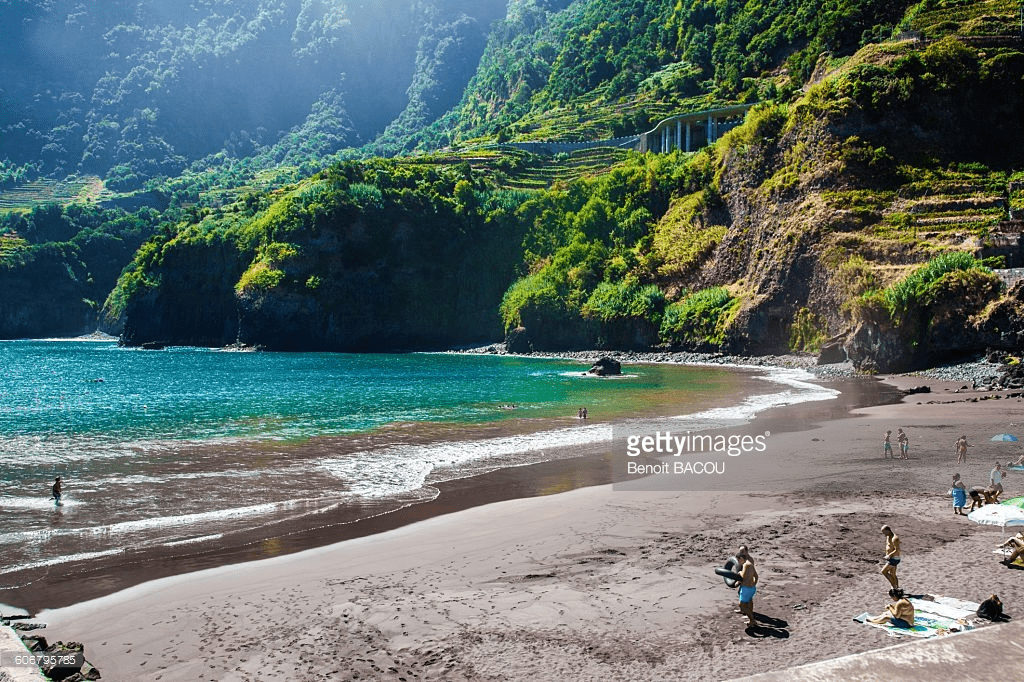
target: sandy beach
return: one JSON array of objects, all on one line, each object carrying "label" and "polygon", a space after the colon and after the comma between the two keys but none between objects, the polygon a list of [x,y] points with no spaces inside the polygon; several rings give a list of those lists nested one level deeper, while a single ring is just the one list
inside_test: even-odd
[{"label": "sandy beach", "polygon": [[[434,516],[390,530],[284,556],[161,578],[104,597],[37,614],[48,640],[81,641],[105,680],[550,680],[692,680],[731,679],[886,646],[897,641],[885,632],[853,621],[855,614],[883,611],[888,584],[879,573],[885,541],[878,528],[889,523],[902,538],[901,583],[908,592],[980,601],[995,591],[1015,616],[1024,598],[1024,572],[1005,567],[993,553],[1002,532],[953,514],[947,491],[954,471],[962,474],[968,487],[985,483],[994,462],[1017,458],[1018,443],[990,443],[991,434],[1020,431],[1024,405],[1018,397],[991,399],[996,394],[959,391],[960,385],[896,376],[890,385],[932,385],[933,393],[909,395],[898,404],[847,410],[842,400],[773,409],[758,416],[750,428],[771,433],[772,485],[752,485],[746,490],[623,490],[607,484],[488,504]],[[748,545],[762,577],[755,602],[760,624],[748,628],[735,611],[736,593],[712,572],[742,544]],[[910,460],[882,459],[882,434],[903,427],[911,439]],[[548,493],[571,487],[572,468],[562,467],[543,487]],[[972,444],[966,465],[956,465],[953,443],[963,433]],[[1013,472],[1005,479],[1006,497],[1024,493],[1024,473]]]}]

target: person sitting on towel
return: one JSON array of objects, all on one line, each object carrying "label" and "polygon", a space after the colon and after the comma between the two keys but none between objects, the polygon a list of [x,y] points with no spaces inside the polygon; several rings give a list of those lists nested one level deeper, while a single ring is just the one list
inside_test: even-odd
[{"label": "person sitting on towel", "polygon": [[1003,612],[1003,604],[997,595],[993,594],[987,599],[982,602],[976,612],[979,617],[994,621],[1002,621],[1007,620]]},{"label": "person sitting on towel", "polygon": [[999,548],[1006,548],[1011,547],[1016,549],[1024,547],[1024,532],[1019,532],[999,545]]},{"label": "person sitting on towel", "polygon": [[[1002,563],[1008,565],[1013,565],[1016,560],[1024,555],[1024,543],[1016,545],[1016,547],[1010,555],[1002,560]],[[1016,538],[1012,538],[1007,542],[1011,542]],[[1006,546],[1005,542],[1002,546]]]},{"label": "person sitting on towel", "polygon": [[912,603],[903,596],[891,604],[887,605],[886,612],[874,618],[868,619],[868,622],[879,624],[890,624],[896,627],[905,628],[912,628],[914,624],[915,611]]}]

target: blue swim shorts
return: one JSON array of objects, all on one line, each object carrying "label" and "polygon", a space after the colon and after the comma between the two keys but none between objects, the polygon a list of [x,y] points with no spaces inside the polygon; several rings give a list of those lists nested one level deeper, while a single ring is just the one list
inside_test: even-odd
[{"label": "blue swim shorts", "polygon": [[748,586],[739,586],[739,603],[751,603],[756,591],[756,586],[746,587]]}]

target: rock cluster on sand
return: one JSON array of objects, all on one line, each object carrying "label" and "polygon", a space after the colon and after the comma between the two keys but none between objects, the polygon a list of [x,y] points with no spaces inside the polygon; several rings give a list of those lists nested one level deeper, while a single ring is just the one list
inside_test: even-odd
[{"label": "rock cluster on sand", "polygon": [[[20,635],[20,639],[30,653],[55,656],[54,662],[41,665],[40,670],[47,678],[56,682],[81,682],[101,679],[100,671],[84,659],[84,644],[77,642],[66,642],[59,641],[50,645],[44,636],[32,635]],[[8,626],[20,633],[43,629],[45,625],[27,621],[30,616],[0,616],[0,625]],[[68,664],[72,659],[74,663]]]}]

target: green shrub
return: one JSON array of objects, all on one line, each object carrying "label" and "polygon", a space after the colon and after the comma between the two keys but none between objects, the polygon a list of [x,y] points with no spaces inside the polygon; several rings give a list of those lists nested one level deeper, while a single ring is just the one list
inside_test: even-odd
[{"label": "green shrub", "polygon": [[657,322],[665,306],[665,295],[656,285],[641,285],[635,277],[628,277],[617,282],[603,282],[598,285],[582,309],[584,317],[605,322],[618,319],[648,319]]},{"label": "green shrub", "polygon": [[818,352],[827,338],[827,324],[825,319],[817,315],[806,308],[801,308],[796,314],[791,325],[789,345],[791,350],[795,351]]},{"label": "green shrub", "polygon": [[529,307],[556,310],[563,309],[564,305],[555,282],[549,277],[548,271],[542,270],[518,280],[507,290],[503,297],[499,310],[506,331],[522,325],[521,311]]},{"label": "green shrub", "polygon": [[979,270],[991,272],[971,254],[963,252],[948,252],[939,255],[913,272],[905,278],[894,283],[881,292],[881,301],[894,321],[900,320],[912,309],[927,305],[933,298],[937,283],[947,274],[959,270]]},{"label": "green shrub", "polygon": [[266,262],[255,262],[242,275],[235,287],[237,293],[246,294],[269,291],[281,283],[285,276],[285,271],[270,267]]},{"label": "green shrub", "polygon": [[740,299],[733,297],[725,287],[714,287],[696,292],[680,302],[669,305],[666,309],[660,329],[660,336],[663,341],[673,344],[694,345],[720,345],[724,339],[725,329],[739,307]]}]

